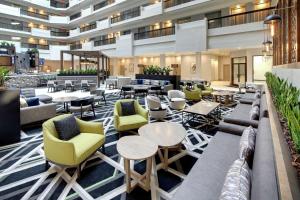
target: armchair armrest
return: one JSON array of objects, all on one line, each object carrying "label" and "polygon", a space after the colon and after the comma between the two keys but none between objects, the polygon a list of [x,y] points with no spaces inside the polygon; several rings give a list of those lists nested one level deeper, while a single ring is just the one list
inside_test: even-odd
[{"label": "armchair armrest", "polygon": [[119,125],[119,114],[117,109],[115,106],[114,113],[114,123],[115,127],[118,127]]},{"label": "armchair armrest", "polygon": [[76,118],[77,123],[79,126],[80,132],[83,133],[93,133],[97,134],[104,135],[104,131],[103,124],[99,122],[87,122]]},{"label": "armchair armrest", "polygon": [[143,116],[145,119],[148,119],[148,111],[141,106],[142,105],[137,104],[137,109],[139,114]]}]

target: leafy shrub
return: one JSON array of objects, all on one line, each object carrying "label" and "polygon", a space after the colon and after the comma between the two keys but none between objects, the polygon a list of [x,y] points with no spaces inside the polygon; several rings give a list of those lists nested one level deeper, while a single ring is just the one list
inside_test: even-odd
[{"label": "leafy shrub", "polygon": [[89,75],[97,75],[97,70],[95,69],[89,69],[85,70],[68,70],[60,71],[58,75],[61,76],[74,76]]},{"label": "leafy shrub", "polygon": [[272,92],[273,97],[274,99],[274,103],[277,109],[281,114],[287,122],[289,130],[297,152],[300,153],[300,106],[299,104],[300,90],[295,87],[290,83],[286,80],[281,79],[275,75],[271,73],[266,73],[266,81],[268,86]]}]

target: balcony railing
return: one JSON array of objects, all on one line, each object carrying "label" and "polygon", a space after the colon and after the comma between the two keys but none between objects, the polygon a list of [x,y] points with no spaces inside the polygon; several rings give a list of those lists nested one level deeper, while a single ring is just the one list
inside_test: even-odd
[{"label": "balcony railing", "polygon": [[22,43],[21,46],[22,48],[26,48],[33,49],[34,48],[44,50],[49,50],[49,45],[34,44],[26,43]]},{"label": "balcony railing", "polygon": [[224,27],[228,26],[232,26],[242,24],[257,22],[263,21],[272,11],[274,8],[275,7],[271,7],[269,8],[263,9],[245,12],[243,13],[235,14],[221,17],[213,18],[208,20],[208,27],[209,29],[216,28]]},{"label": "balcony railing", "polygon": [[167,8],[173,7],[181,4],[187,3],[195,0],[166,0],[164,3],[164,7]]},{"label": "balcony railing", "polygon": [[49,18],[49,16],[47,15],[34,12],[29,11],[24,9],[21,9],[21,13],[22,15],[26,15],[32,17],[43,19],[48,20]]},{"label": "balcony railing", "polygon": [[111,38],[100,40],[98,40],[94,41],[94,46],[102,46],[111,44],[115,44],[116,42],[116,38],[114,37],[115,38]]},{"label": "balcony railing", "polygon": [[15,30],[23,31],[28,32],[32,31],[31,30],[31,29],[32,28],[21,25],[16,25],[8,24],[0,22],[0,28]]},{"label": "balcony railing", "polygon": [[139,7],[132,9],[128,11],[124,11],[121,15],[117,16],[111,18],[111,22],[112,24],[115,23],[129,19],[140,16],[141,14],[140,7]]},{"label": "balcony railing", "polygon": [[99,3],[94,5],[94,11],[98,10],[111,4],[115,2],[115,0],[107,0],[103,2],[101,2]]},{"label": "balcony railing", "polygon": [[77,18],[81,17],[81,12],[74,14],[70,16],[70,20],[73,20]]},{"label": "balcony railing", "polygon": [[70,46],[70,50],[82,49],[82,44],[71,44]]},{"label": "balcony railing", "polygon": [[57,0],[52,0],[50,1],[50,5],[51,7],[60,8],[68,8],[69,7],[69,3],[65,2],[66,3],[55,1]]},{"label": "balcony railing", "polygon": [[57,32],[59,31],[51,31],[51,36],[61,37],[65,37],[69,36],[69,32],[63,31]]},{"label": "balcony railing", "polygon": [[88,25],[80,28],[80,32],[84,32],[94,29],[98,28],[97,27],[96,23],[94,23],[89,25]]},{"label": "balcony railing", "polygon": [[148,31],[137,33],[134,34],[134,40],[138,40],[150,38],[160,37],[164,36],[173,35],[175,34],[175,26],[171,27],[170,27],[154,30]]}]

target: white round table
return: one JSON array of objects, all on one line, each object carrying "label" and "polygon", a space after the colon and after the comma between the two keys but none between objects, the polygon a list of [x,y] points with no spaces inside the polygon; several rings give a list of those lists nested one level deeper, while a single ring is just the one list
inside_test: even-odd
[{"label": "white round table", "polygon": [[169,148],[174,147],[181,144],[181,143],[185,138],[187,134],[186,130],[181,124],[169,122],[158,122],[156,123],[151,123],[146,125],[142,127],[138,130],[139,135],[147,139],[156,144],[163,149],[164,153],[163,159],[162,156],[160,156],[162,160],[164,165],[164,169],[168,169],[168,152]]},{"label": "white round table", "polygon": [[[158,149],[158,145],[150,141],[143,137],[139,136],[126,136],[117,141],[117,150],[120,155],[124,158],[124,167],[126,174],[126,178],[127,192],[130,193],[132,189],[131,182],[131,178],[135,179],[137,180],[138,185],[142,187],[144,190],[149,191],[150,189],[150,181],[152,166],[152,160]],[[146,172],[143,176],[139,174],[133,170],[130,169],[130,161],[133,160],[145,160],[146,158]],[[131,173],[133,176],[131,177]]]}]

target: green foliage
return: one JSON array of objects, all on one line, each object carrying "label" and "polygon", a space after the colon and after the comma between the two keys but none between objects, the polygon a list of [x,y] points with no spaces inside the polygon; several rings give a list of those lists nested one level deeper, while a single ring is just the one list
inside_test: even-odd
[{"label": "green foliage", "polygon": [[8,74],[9,73],[9,69],[8,69],[5,67],[0,67],[0,87],[3,87],[4,85],[5,79],[7,78],[5,78]]},{"label": "green foliage", "polygon": [[148,74],[161,75],[169,75],[169,73],[173,70],[169,67],[162,67],[154,65],[150,65],[144,68],[144,74]]},{"label": "green foliage", "polygon": [[3,40],[0,44],[1,47],[13,47],[16,46],[12,43],[9,43],[4,41]]},{"label": "green foliage", "polygon": [[89,69],[85,70],[66,70],[62,71],[57,75],[62,76],[74,76],[89,75],[97,75],[97,70],[95,69]]},{"label": "green foliage", "polygon": [[274,98],[274,103],[279,112],[280,112],[287,122],[290,131],[291,137],[295,145],[295,147],[298,153],[300,153],[300,103],[299,105],[300,90],[293,86],[286,80],[281,79],[275,75],[269,72],[270,73],[266,73],[266,81],[271,91]]}]

